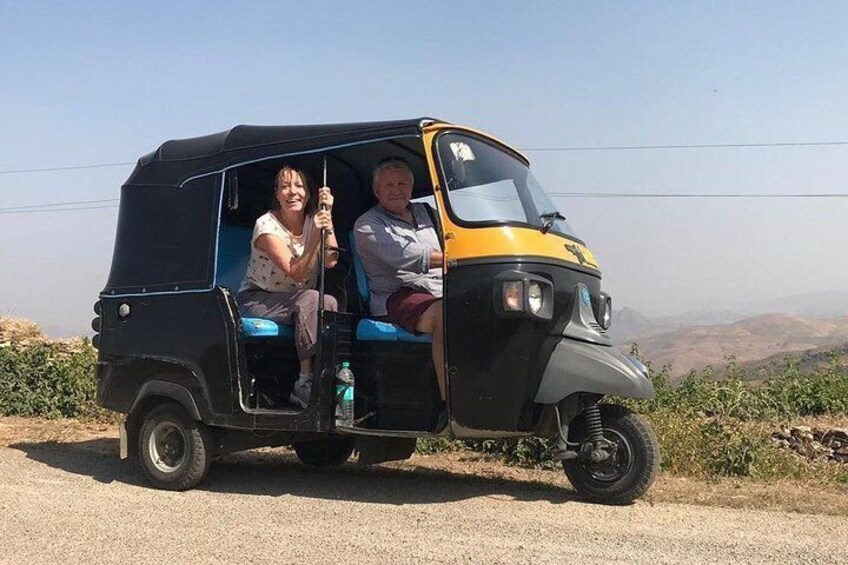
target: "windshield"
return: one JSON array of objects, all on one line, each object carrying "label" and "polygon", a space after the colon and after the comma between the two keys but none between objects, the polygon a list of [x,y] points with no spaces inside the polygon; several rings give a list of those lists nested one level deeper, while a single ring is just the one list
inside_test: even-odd
[{"label": "windshield", "polygon": [[515,156],[486,142],[471,136],[457,133],[449,133],[439,137],[437,147],[447,189],[449,205],[453,214],[461,221],[482,223],[519,222],[547,231],[555,232],[576,239],[576,234],[565,219],[565,212],[557,208],[525,164]]}]

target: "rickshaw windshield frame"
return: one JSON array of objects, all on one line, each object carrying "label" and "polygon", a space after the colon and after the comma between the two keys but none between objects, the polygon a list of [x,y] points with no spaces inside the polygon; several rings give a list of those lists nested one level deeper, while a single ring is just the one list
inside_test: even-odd
[{"label": "rickshaw windshield frame", "polygon": [[[451,221],[460,227],[473,228],[512,226],[540,230],[545,222],[542,215],[558,211],[533,175],[527,159],[508,147],[469,131],[451,128],[440,131],[434,138],[432,150],[438,166],[439,183],[443,188],[442,192],[446,206],[446,212]],[[507,175],[494,175],[502,178],[492,179],[476,184],[472,183],[459,187],[451,186],[457,183],[448,173],[452,170],[450,164],[445,162],[445,152],[455,150],[444,145],[447,136],[458,136],[480,144],[497,152],[512,163],[504,162],[509,167],[513,166],[527,173],[521,182]],[[496,214],[487,214],[508,216],[499,218],[492,217],[471,219],[461,212],[473,209],[459,204],[464,200],[469,202],[471,198],[489,201],[489,211],[495,209]],[[547,232],[580,244],[584,243],[565,219],[553,218]],[[469,161],[477,160],[476,156],[472,153],[463,157]],[[462,190],[483,189],[469,194],[462,194]],[[455,163],[461,163],[463,159],[457,155]]]}]

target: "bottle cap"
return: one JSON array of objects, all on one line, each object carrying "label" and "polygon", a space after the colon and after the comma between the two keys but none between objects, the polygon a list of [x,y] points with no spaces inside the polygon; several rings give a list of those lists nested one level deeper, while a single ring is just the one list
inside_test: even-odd
[{"label": "bottle cap", "polygon": [[345,368],[349,368],[350,366],[350,362],[346,361],[342,362],[342,367]]}]

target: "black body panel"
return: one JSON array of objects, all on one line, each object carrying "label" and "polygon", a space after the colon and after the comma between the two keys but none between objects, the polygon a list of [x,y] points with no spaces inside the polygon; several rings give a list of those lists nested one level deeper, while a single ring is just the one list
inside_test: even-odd
[{"label": "black body panel", "polygon": [[[128,412],[145,380],[158,379],[182,385],[191,393],[204,420],[209,423],[251,427],[252,417],[240,411],[235,411],[234,392],[237,388],[237,371],[235,329],[232,298],[221,289],[205,292],[143,296],[101,297],[102,325],[98,369],[99,386],[97,403],[120,412]],[[117,314],[122,303],[129,306],[130,314],[123,319]]]},{"label": "black body panel", "polygon": [[214,276],[214,263],[216,247],[221,174],[193,180],[180,188],[164,186],[149,187],[145,190],[135,190],[126,186],[122,187],[118,226],[109,278],[103,293],[108,294],[209,289]]},{"label": "black body panel", "polygon": [[[544,369],[556,343],[560,341],[574,295],[574,287],[579,281],[587,285],[592,296],[600,292],[600,278],[556,264],[515,259],[499,263],[467,261],[461,262],[449,269],[445,283],[446,337],[451,418],[455,434],[459,437],[532,433],[539,423],[543,407],[533,401],[539,386]],[[553,315],[550,320],[529,317],[503,318],[496,314],[493,298],[496,277],[506,271],[525,272],[551,281],[554,289]]]},{"label": "black body panel", "polygon": [[356,377],[357,413],[355,418],[363,418],[372,413],[361,425],[373,429],[413,431],[433,431],[437,422],[440,403],[430,344],[423,343],[390,342],[370,341],[356,343],[353,354],[353,367]]}]

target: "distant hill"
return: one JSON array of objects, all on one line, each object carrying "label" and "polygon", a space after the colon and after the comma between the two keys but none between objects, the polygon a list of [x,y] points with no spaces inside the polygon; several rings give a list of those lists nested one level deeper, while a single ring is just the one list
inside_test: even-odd
[{"label": "distant hill", "polygon": [[746,309],[753,313],[758,314],[778,312],[797,315],[809,318],[835,318],[848,315],[848,291],[828,291],[824,292],[816,292],[804,293],[757,303],[750,306]]},{"label": "distant hill", "polygon": [[776,354],[766,358],[741,364],[742,368],[748,373],[754,375],[760,374],[764,375],[777,372],[786,367],[790,361],[801,373],[808,373],[827,367],[836,359],[840,367],[848,368],[848,341],[843,343],[833,344],[799,352],[787,352]]},{"label": "distant hill", "polygon": [[642,341],[647,337],[695,326],[725,325],[767,314],[788,314],[810,319],[832,319],[848,315],[848,291],[825,291],[800,294],[747,304],[732,308],[700,309],[665,315],[646,315],[627,307],[614,311],[612,325],[609,333],[614,343],[621,344]]},{"label": "distant hill", "polygon": [[671,365],[673,376],[684,375],[692,369],[698,369],[711,365],[718,368],[724,365],[728,357],[733,356],[741,363],[769,358],[781,358],[788,353],[835,346],[848,341],[848,316],[831,319],[810,319],[788,314],[766,314],[723,325],[699,325],[668,332],[634,338],[642,354],[657,366]]},{"label": "distant hill", "polygon": [[620,344],[625,343],[637,336],[645,337],[666,331],[670,329],[663,324],[653,320],[631,308],[625,308],[621,310],[613,310],[612,322],[608,333],[614,344]]}]

